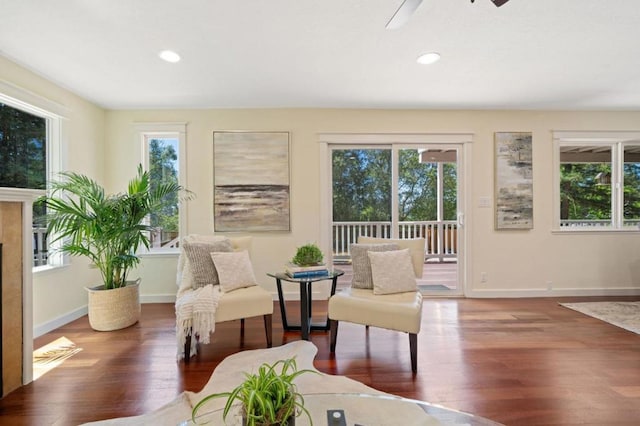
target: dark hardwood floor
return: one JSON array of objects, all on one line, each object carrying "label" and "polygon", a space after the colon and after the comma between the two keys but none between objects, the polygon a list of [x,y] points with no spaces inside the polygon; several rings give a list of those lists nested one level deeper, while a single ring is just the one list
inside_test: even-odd
[{"label": "dark hardwood floor", "polygon": [[[366,333],[364,327],[345,323],[340,325],[336,355],[329,355],[329,333],[313,332],[311,340],[318,348],[315,366],[322,372],[344,375],[386,392],[428,401],[490,418],[508,425],[640,425],[640,336],[559,306],[558,301],[609,300],[613,298],[539,299],[425,299],[422,329],[419,338],[418,374],[411,374],[408,335],[372,328]],[[86,316],[39,338],[33,344],[37,348],[65,335],[83,350],[36,381],[13,392],[0,400],[0,425],[72,425],[107,418],[140,414],[157,408],[173,399],[183,390],[200,391],[218,363],[225,357],[238,351],[265,348],[262,318],[249,319],[243,340],[239,332],[239,322],[218,324],[211,345],[201,345],[200,355],[189,364],[176,362],[174,309],[172,304],[143,305],[142,321],[127,329],[108,333],[91,331]],[[282,332],[278,309],[274,308],[274,346],[300,339],[296,332]],[[327,303],[319,302],[313,307],[320,316]],[[633,300],[638,298],[614,298],[619,300]]]}]

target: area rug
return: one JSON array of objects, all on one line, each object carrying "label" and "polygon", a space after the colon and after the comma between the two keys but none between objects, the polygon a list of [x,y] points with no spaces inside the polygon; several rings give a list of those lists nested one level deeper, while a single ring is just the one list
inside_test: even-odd
[{"label": "area rug", "polygon": [[578,302],[576,303],[561,303],[562,306],[569,308],[627,330],[640,335],[640,302]]},{"label": "area rug", "polygon": [[[226,357],[215,369],[209,381],[199,393],[183,392],[173,401],[150,413],[138,416],[99,421],[85,424],[95,426],[171,425],[190,424],[182,422],[191,417],[191,408],[206,395],[230,390],[244,380],[244,372],[254,372],[263,362],[272,363],[278,360],[295,357],[298,369],[313,369],[318,374],[303,374],[296,379],[296,384],[300,393],[304,394],[307,398],[311,395],[321,398],[328,393],[336,394],[349,393],[379,395],[395,399],[393,395],[384,393],[349,378],[321,373],[312,366],[318,348],[308,341],[297,341],[275,348],[245,351]],[[412,410],[399,410],[392,415],[399,422],[393,424],[434,426],[442,424],[432,417],[425,421],[425,412],[415,406]],[[379,420],[390,413],[374,412],[368,404],[369,413],[363,413],[370,421],[364,424],[369,426],[389,424]],[[206,407],[208,411],[222,408],[225,402],[224,398],[213,400],[211,405]],[[309,407],[313,418],[326,418],[326,412],[318,413]],[[300,418],[300,425],[307,425],[306,419]],[[337,408],[341,408],[338,400],[332,402]],[[361,411],[363,407],[350,407]],[[424,420],[416,422],[418,417]]]},{"label": "area rug", "polygon": [[61,364],[66,360],[82,350],[82,348],[77,347],[76,344],[65,337],[62,337],[38,349],[33,352],[33,380],[37,379]]}]

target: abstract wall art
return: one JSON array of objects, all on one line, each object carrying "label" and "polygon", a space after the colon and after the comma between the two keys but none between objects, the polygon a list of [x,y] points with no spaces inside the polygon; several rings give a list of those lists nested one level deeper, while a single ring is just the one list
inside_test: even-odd
[{"label": "abstract wall art", "polygon": [[532,168],[532,132],[496,132],[494,138],[495,150],[495,226],[497,230],[516,229],[533,229],[533,191]]},{"label": "abstract wall art", "polygon": [[220,131],[213,134],[214,157],[214,232],[235,231],[250,232],[259,231],[290,231],[289,132],[266,132]]}]

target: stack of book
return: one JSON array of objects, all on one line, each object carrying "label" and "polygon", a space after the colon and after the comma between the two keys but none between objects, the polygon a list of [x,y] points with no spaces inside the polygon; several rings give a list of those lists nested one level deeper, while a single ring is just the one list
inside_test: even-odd
[{"label": "stack of book", "polygon": [[319,265],[307,266],[299,266],[289,262],[285,266],[285,273],[289,276],[293,278],[301,278],[316,277],[321,276],[328,275],[329,271],[324,264]]}]

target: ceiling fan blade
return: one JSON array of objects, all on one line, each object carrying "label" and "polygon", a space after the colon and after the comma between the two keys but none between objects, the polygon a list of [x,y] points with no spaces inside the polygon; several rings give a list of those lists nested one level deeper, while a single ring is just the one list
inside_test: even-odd
[{"label": "ceiling fan blade", "polygon": [[498,7],[502,6],[503,5],[509,1],[510,0],[492,0],[493,3]]},{"label": "ceiling fan blade", "polygon": [[404,0],[403,2],[389,21],[386,25],[386,29],[396,29],[402,27],[409,19],[422,2],[422,0]]}]

